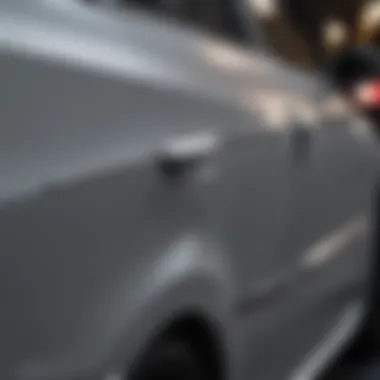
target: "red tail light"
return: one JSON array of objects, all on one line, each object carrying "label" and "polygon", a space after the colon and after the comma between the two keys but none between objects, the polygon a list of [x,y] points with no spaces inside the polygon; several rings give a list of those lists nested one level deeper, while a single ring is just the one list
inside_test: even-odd
[{"label": "red tail light", "polygon": [[356,103],[362,108],[366,109],[370,108],[371,109],[380,107],[380,78],[375,80],[369,80],[365,82],[360,83],[354,87],[353,92],[353,96]]}]

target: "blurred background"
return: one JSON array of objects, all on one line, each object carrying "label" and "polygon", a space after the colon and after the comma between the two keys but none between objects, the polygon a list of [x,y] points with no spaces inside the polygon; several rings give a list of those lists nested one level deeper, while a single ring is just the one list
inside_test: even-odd
[{"label": "blurred background", "polygon": [[316,60],[326,61],[342,51],[347,46],[366,43],[377,44],[380,48],[380,2],[373,0],[274,0],[249,0],[251,7],[260,17],[268,35],[272,40],[271,42],[281,54],[286,54],[288,58],[309,68],[316,64]]}]

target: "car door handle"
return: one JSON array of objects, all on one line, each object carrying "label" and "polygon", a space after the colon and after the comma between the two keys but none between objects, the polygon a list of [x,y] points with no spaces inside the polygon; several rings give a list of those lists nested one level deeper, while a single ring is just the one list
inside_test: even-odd
[{"label": "car door handle", "polygon": [[217,154],[221,147],[221,139],[216,135],[212,133],[196,133],[198,134],[183,136],[166,141],[158,153],[157,159],[160,169],[164,175],[170,178],[178,178],[182,176],[207,162],[211,161],[213,157]]}]

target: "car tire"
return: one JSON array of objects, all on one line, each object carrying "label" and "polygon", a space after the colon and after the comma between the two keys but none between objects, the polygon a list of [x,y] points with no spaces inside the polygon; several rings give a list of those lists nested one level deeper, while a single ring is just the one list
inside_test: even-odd
[{"label": "car tire", "polygon": [[139,359],[136,366],[128,379],[135,380],[211,380],[208,371],[205,365],[195,352],[185,342],[175,339],[165,339],[153,344]]}]

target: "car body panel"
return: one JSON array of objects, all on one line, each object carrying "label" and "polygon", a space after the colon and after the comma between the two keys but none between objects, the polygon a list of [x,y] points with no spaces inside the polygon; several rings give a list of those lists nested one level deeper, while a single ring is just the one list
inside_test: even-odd
[{"label": "car body panel", "polygon": [[[0,150],[1,299],[5,300],[0,319],[2,377],[10,380],[98,378],[117,376],[134,361],[145,344],[174,316],[196,311],[207,319],[217,321],[221,341],[226,342],[231,380],[266,374],[272,378],[286,377],[333,326],[349,302],[361,297],[350,293],[342,303],[329,307],[337,288],[324,280],[340,272],[334,265],[312,278],[302,259],[305,253],[331,233],[323,213],[317,221],[323,230],[305,224],[305,242],[299,236],[299,220],[315,211],[297,206],[319,200],[331,191],[314,172],[330,166],[330,161],[318,161],[314,169],[308,158],[310,148],[295,136],[297,123],[307,124],[302,109],[318,110],[318,79],[298,72],[265,55],[243,49],[223,41],[135,11],[120,13],[71,1],[0,1],[0,47],[2,111]],[[206,145],[207,154],[180,178],[170,178],[163,168],[161,158],[195,151]],[[369,190],[374,180],[374,143],[370,140],[360,147],[355,145],[352,168],[359,162],[370,171],[361,181]],[[280,337],[288,339],[299,337],[289,360],[282,360],[289,344],[278,344]],[[332,229],[352,217],[337,210]],[[355,194],[366,207],[371,196],[367,191]],[[310,135],[321,133],[320,119],[315,119]],[[318,186],[311,190],[306,186],[310,172]],[[272,360],[279,363],[275,373],[269,372]],[[357,210],[366,217],[369,211],[365,206]],[[353,285],[350,273],[347,287]]]}]

